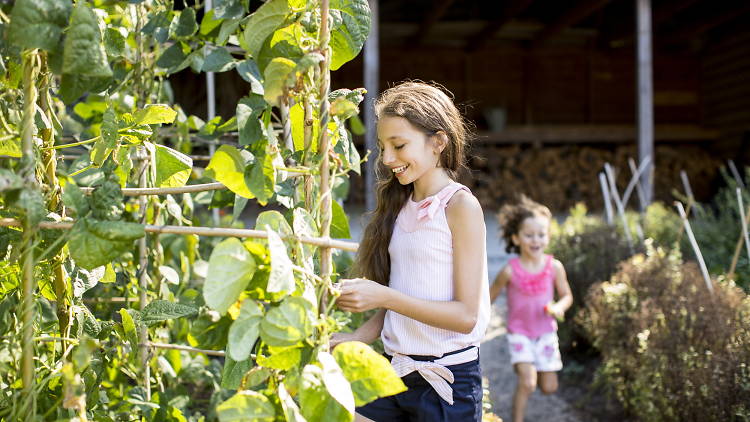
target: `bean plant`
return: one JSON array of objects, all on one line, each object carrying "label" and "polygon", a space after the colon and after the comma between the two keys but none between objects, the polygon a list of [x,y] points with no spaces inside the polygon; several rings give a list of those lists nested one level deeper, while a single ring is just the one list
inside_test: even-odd
[{"label": "bean plant", "polygon": [[[329,349],[330,334],[345,328],[352,318],[335,308],[336,281],[343,269],[344,253],[332,249],[357,249],[349,238],[347,217],[341,205],[350,171],[359,172],[362,159],[354,145],[350,128],[355,127],[364,89],[330,90],[330,74],[359,54],[369,31],[370,14],[367,0],[214,0],[211,10],[198,0],[18,0],[0,5],[0,363],[0,420],[317,421],[353,421],[355,407],[406,389],[385,359],[363,343],[349,342]],[[193,88],[170,85],[169,75],[188,69],[197,73],[236,72],[247,84],[233,116],[204,119],[188,114],[173,99],[173,90]],[[267,209],[245,230],[241,214],[251,200]],[[210,144],[216,146],[203,169],[191,155]],[[206,211],[207,207],[230,208],[232,213],[215,221]]]}]

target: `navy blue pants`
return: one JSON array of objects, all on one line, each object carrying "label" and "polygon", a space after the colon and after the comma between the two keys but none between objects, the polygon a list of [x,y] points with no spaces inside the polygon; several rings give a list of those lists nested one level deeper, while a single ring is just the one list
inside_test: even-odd
[{"label": "navy blue pants", "polygon": [[[401,378],[409,390],[393,396],[383,397],[356,409],[358,413],[376,422],[480,422],[482,418],[482,385],[480,364],[478,359],[473,361],[456,365],[446,366],[454,374],[454,383],[449,384],[453,390],[454,405],[450,405],[440,397],[431,385],[417,372],[413,372]],[[428,356],[412,356],[412,360],[433,361],[438,357]],[[447,355],[460,352],[456,351]],[[390,360],[391,356],[385,355]]]}]

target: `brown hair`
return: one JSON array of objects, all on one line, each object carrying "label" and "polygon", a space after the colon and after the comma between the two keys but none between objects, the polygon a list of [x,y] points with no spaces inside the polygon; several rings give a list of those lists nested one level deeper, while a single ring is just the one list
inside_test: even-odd
[{"label": "brown hair", "polygon": [[[402,117],[428,137],[443,131],[447,138],[446,146],[440,155],[438,165],[442,167],[452,179],[456,179],[459,170],[465,167],[465,149],[470,132],[470,127],[453,102],[451,93],[440,85],[418,81],[407,81],[386,90],[375,103],[375,112],[378,119],[385,117]],[[377,189],[377,201],[376,208],[370,215],[370,220],[364,232],[358,251],[354,267],[354,274],[388,286],[390,277],[390,258],[388,249],[396,218],[401,209],[413,191],[413,184],[401,185],[392,173],[383,164],[379,156],[376,167]]]},{"label": "brown hair", "polygon": [[497,216],[501,229],[501,235],[506,244],[506,252],[511,253],[519,253],[519,248],[512,242],[512,236],[518,234],[522,224],[527,218],[540,216],[551,219],[552,215],[548,207],[538,203],[521,194],[517,202],[513,204],[507,204],[502,206]]}]

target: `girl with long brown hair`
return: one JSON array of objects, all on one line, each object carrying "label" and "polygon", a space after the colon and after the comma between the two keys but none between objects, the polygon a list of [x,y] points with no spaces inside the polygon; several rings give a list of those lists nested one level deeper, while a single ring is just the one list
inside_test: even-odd
[{"label": "girl with long brown hair", "polygon": [[376,103],[378,143],[380,148],[377,206],[363,235],[355,266],[357,278],[343,281],[341,295],[336,302],[341,309],[357,313],[378,308],[377,313],[353,333],[335,335],[331,345],[354,340],[369,343],[381,337],[388,358],[409,389],[397,395],[379,399],[357,409],[357,420],[480,421],[482,393],[478,346],[486,330],[490,309],[488,285],[484,218],[480,204],[466,187],[456,182],[457,173],[463,167],[468,131],[467,124],[447,93],[438,86],[419,82],[406,82],[385,91]]}]

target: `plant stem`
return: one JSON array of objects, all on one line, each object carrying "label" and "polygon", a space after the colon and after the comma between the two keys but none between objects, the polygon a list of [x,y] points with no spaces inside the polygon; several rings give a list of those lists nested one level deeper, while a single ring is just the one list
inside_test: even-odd
[{"label": "plant stem", "polygon": [[[22,414],[33,419],[36,412],[36,403],[34,391],[34,359],[35,351],[33,339],[34,303],[34,241],[36,230],[30,216],[26,214],[23,219],[22,254],[22,301],[21,306],[22,328],[22,379],[23,383],[22,396]],[[34,190],[39,189],[35,176],[36,156],[34,149],[33,135],[35,126],[34,119],[36,111],[37,92],[36,81],[39,69],[37,50],[28,50],[23,53],[23,73],[24,103],[21,138],[22,144],[22,166],[21,171],[25,184],[25,189]]]},{"label": "plant stem", "polygon": [[[142,312],[147,304],[148,274],[148,251],[147,236],[144,236],[138,240],[139,265],[138,266],[140,274],[139,279],[139,306]],[[150,378],[150,349],[142,345],[139,350],[140,360],[143,366],[143,385],[145,392],[146,400],[150,401],[151,397]],[[140,172],[139,183],[140,188],[142,189],[147,187],[148,180],[146,168],[149,164],[149,160],[144,156],[141,162],[142,168]],[[147,217],[148,197],[144,195],[139,197],[139,209],[141,212],[141,223],[145,225]],[[139,338],[143,341],[148,341],[148,331],[144,325],[139,330]],[[145,154],[145,147],[140,147],[138,153]]]},{"label": "plant stem", "polygon": [[[321,52],[324,58],[320,65],[320,106],[319,110],[320,122],[320,140],[318,144],[318,152],[321,158],[320,163],[320,192],[321,198],[320,219],[321,237],[329,238],[332,212],[330,181],[329,144],[328,128],[329,114],[329,105],[328,98],[330,83],[329,63],[330,59],[328,44],[330,36],[328,24],[329,10],[329,0],[321,0],[321,21],[319,37]],[[330,285],[332,250],[328,247],[321,247],[320,252],[320,268],[324,291],[319,305],[321,309],[325,309],[328,301],[328,289]]]},{"label": "plant stem", "polygon": [[91,143],[98,141],[98,140],[102,137],[99,136],[86,140],[78,142],[66,144],[47,147],[43,148],[46,149],[62,149],[74,147]]}]

